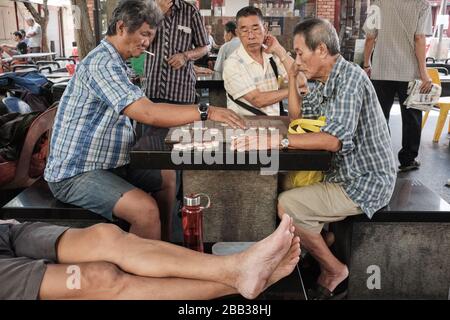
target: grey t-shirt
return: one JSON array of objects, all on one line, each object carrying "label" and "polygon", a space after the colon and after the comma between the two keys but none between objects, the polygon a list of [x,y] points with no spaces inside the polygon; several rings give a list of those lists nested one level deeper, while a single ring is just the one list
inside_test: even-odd
[{"label": "grey t-shirt", "polygon": [[371,79],[377,80],[403,81],[407,82],[419,78],[419,69],[415,51],[415,46],[414,35],[431,35],[432,31],[432,17],[430,4],[425,0],[373,0],[371,3],[370,13],[365,23],[363,28],[366,34],[376,35],[376,41],[373,55]]}]

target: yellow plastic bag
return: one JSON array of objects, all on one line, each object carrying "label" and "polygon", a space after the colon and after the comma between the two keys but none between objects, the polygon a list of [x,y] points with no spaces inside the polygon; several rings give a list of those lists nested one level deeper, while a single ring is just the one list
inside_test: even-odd
[{"label": "yellow plastic bag", "polygon": [[[323,181],[324,175],[322,171],[297,171],[295,172],[289,172],[286,179],[285,188],[288,189],[310,185]],[[317,120],[307,119],[297,119],[291,122],[288,130],[289,134],[301,134],[309,132],[320,132],[320,128],[326,124],[325,117],[321,117]]]}]

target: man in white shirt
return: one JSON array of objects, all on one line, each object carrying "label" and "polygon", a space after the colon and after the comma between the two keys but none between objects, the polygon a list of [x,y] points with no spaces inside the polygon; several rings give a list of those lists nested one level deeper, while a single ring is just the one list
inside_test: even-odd
[{"label": "man in white shirt", "polygon": [[288,96],[288,88],[281,89],[276,74],[285,78],[293,62],[286,50],[280,45],[275,37],[268,35],[263,24],[263,17],[260,9],[249,6],[241,9],[237,14],[236,18],[238,34],[242,45],[236,49],[225,62],[223,73],[224,85],[228,95],[228,108],[242,115],[264,115],[277,116],[282,114],[280,102]]},{"label": "man in white shirt", "polygon": [[221,46],[217,45],[212,35],[212,26],[210,25],[206,25],[205,28],[207,32],[208,36],[209,43],[208,48],[208,52],[210,52],[214,49],[219,49],[220,47]]},{"label": "man in white shirt", "polygon": [[26,22],[29,27],[25,37],[29,39],[28,44],[31,53],[37,53],[41,52],[42,33],[41,26],[37,23],[35,22],[33,18],[28,18],[27,17]]},{"label": "man in white shirt", "polygon": [[239,47],[241,43],[239,37],[237,37],[236,30],[237,27],[235,21],[230,21],[225,24],[224,37],[225,43],[219,50],[217,59],[214,66],[214,71],[222,73],[223,71],[223,65],[225,60]]}]

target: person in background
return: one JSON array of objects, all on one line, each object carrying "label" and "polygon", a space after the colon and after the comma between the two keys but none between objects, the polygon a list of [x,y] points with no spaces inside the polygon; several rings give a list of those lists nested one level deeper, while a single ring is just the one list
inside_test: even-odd
[{"label": "person in background", "polygon": [[22,35],[23,40],[27,45],[28,48],[29,46],[29,40],[26,36],[26,31],[24,29],[20,29],[19,31]]},{"label": "person in background", "polygon": [[218,50],[220,47],[220,45],[217,45],[212,34],[212,26],[210,25],[205,25],[205,29],[208,35],[208,39],[209,43],[208,48],[208,52],[210,52],[210,53],[214,50]]},{"label": "person in background", "polygon": [[279,78],[287,79],[287,72],[294,61],[283,47],[279,43],[276,38],[268,34],[263,25],[263,15],[259,8],[248,6],[239,10],[236,17],[237,31],[241,44],[228,58],[224,64],[223,76],[225,88],[228,94],[228,108],[242,115],[253,115],[257,114],[275,116],[283,115],[284,111],[280,102],[288,96],[288,89],[280,86]]},{"label": "person in background", "polygon": [[[14,40],[18,44],[15,46],[4,44],[0,45],[0,59],[3,55],[6,57],[14,56],[15,55],[24,54],[28,53],[28,48],[24,40],[21,32],[17,31],[13,33]],[[27,63],[27,59],[16,59],[12,60],[10,59],[1,59],[1,68],[3,72],[11,71],[11,67],[14,65]]]},{"label": "person in background", "polygon": [[21,54],[26,54],[27,52],[27,46],[23,38],[23,36],[21,32],[17,31],[13,33],[14,41],[18,43],[14,46],[6,44],[4,44],[0,45],[0,50],[11,56]]},{"label": "person in background", "polygon": [[26,33],[26,38],[28,38],[28,44],[30,53],[37,53],[41,52],[42,40],[42,33],[41,26],[37,23],[35,22],[33,18],[28,18],[27,17],[26,22],[29,27]]},{"label": "person in background", "polygon": [[218,53],[218,57],[217,58],[214,67],[214,71],[222,73],[223,71],[223,65],[225,60],[239,47],[241,43],[239,38],[236,33],[236,29],[237,27],[235,21],[230,21],[225,24],[224,33],[224,39],[225,43],[221,47]]},{"label": "person in background", "polygon": [[[376,0],[370,3],[379,8],[380,17],[374,16],[367,19],[363,28],[366,34],[364,58],[364,69],[371,79],[375,89],[386,119],[388,122],[395,95],[398,95],[401,110],[402,122],[402,147],[398,154],[400,172],[418,169],[421,163],[415,159],[419,153],[420,142],[421,138],[422,111],[406,107],[404,103],[407,97],[408,83],[413,80],[418,79],[422,80],[421,93],[427,93],[431,90],[432,82],[427,72],[426,63],[426,36],[432,34],[432,21],[431,6],[427,1],[419,0],[402,1]],[[370,60],[373,52],[373,61]]]}]

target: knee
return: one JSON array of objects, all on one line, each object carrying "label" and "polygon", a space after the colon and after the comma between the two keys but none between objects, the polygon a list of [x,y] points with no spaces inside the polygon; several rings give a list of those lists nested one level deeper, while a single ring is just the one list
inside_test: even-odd
[{"label": "knee", "polygon": [[83,290],[94,292],[104,293],[106,297],[99,297],[102,298],[112,298],[119,295],[124,287],[124,278],[125,274],[114,264],[106,262],[96,262],[92,263],[89,263],[84,266],[81,271],[81,285]]},{"label": "knee", "polygon": [[175,190],[176,186],[176,171],[172,170],[163,170],[162,172],[161,170],[162,182],[162,189],[169,190],[167,189],[174,190]]},{"label": "knee", "polygon": [[286,210],[287,197],[288,198],[287,192],[284,192],[279,195],[278,199],[277,210],[278,216],[281,220],[283,214],[287,213]]},{"label": "knee", "polygon": [[121,229],[117,226],[113,224],[107,223],[100,223],[90,227],[90,228],[94,235],[95,235],[95,239],[97,239],[101,241],[108,241],[108,243],[113,243],[118,239],[126,235],[126,232]]}]

